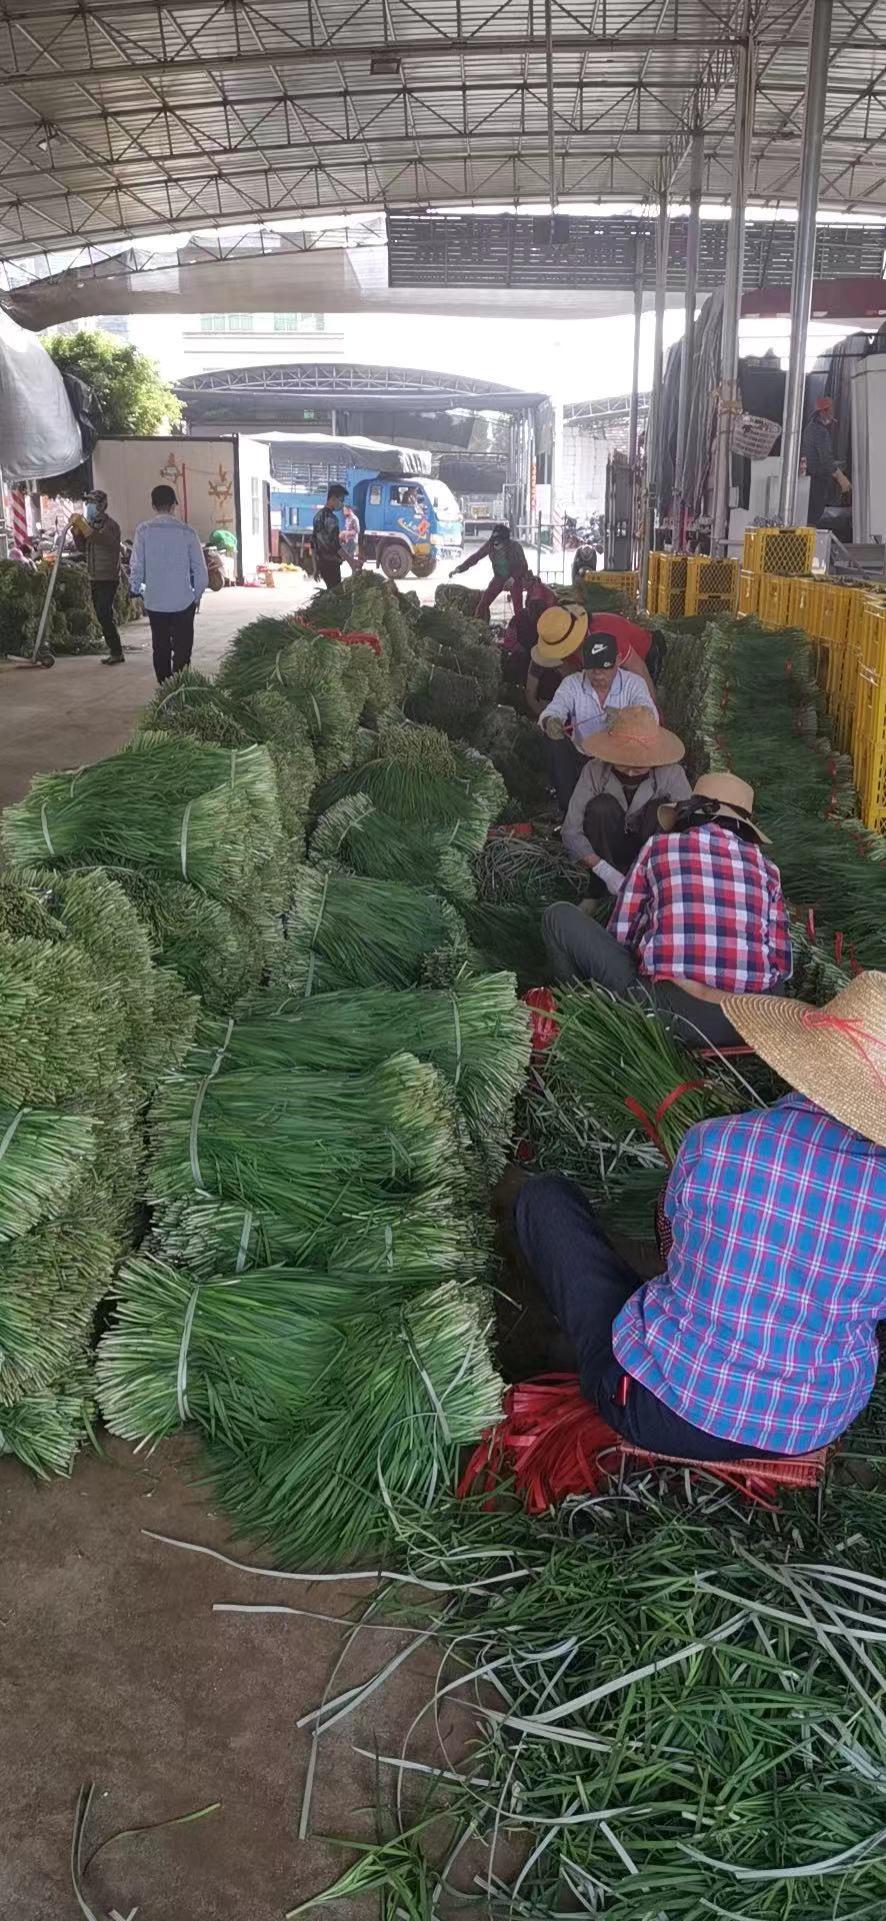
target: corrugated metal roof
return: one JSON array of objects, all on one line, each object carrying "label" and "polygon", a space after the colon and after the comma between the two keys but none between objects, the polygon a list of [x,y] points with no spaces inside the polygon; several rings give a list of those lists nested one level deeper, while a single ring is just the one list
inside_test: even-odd
[{"label": "corrugated metal roof", "polygon": [[[732,0],[439,0],[427,11],[409,0],[41,0],[6,0],[0,23],[0,257],[81,243],[319,212],[548,202],[551,156],[558,203],[651,200],[664,178],[685,192],[686,133],[700,104],[706,126],[704,192],[709,200],[729,199],[731,177],[732,59],[748,17]],[[886,209],[886,0],[835,0],[821,195],[822,206],[874,213]],[[810,6],[765,0],[751,20],[759,64],[749,196],[755,202],[790,207],[797,195]],[[385,57],[400,60],[394,73],[371,71]],[[550,59],[545,38],[546,6],[550,14]]]}]

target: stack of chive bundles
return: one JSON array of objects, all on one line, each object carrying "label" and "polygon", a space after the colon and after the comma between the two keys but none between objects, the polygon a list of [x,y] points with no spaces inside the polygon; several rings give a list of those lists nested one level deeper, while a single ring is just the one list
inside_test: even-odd
[{"label": "stack of chive bundles", "polygon": [[[483,1289],[469,1285],[483,1268],[484,1235],[471,1216],[472,1183],[463,1158],[467,1135],[452,1086],[428,1063],[407,1052],[378,1057],[379,996],[363,1015],[356,995],[311,1003],[300,1046],[298,1013],[218,1026],[159,1090],[151,1114],[152,1158],[148,1186],[158,1260],[132,1262],[119,1276],[117,1326],[102,1339],[100,1404],[111,1428],[134,1439],[165,1433],[180,1420],[194,1420],[213,1445],[220,1490],[235,1526],[267,1541],[288,1560],[332,1559],[389,1538],[398,1501],[430,1497],[442,1471],[451,1479],[459,1444],[476,1437],[498,1408],[499,1388],[486,1345],[487,1304]],[[470,999],[466,998],[462,1064],[472,1105],[484,1085],[505,1114],[501,1070],[477,1043]],[[459,1080],[451,1005],[428,1018],[427,1054],[438,1052]],[[513,990],[506,987],[484,1019],[517,1030]],[[173,1275],[165,1261],[190,1263]],[[356,1046],[347,1051],[351,1014]]]},{"label": "stack of chive bundles", "polygon": [[376,659],[370,646],[352,646],[284,620],[263,618],[240,630],[222,664],[217,685],[237,706],[273,692],[296,714],[304,728],[321,778],[348,764],[353,751],[354,734],[367,698],[369,662]]},{"label": "stack of chive bundles", "polygon": [[433,608],[421,611],[417,624],[423,647],[423,657],[415,672],[405,709],[412,719],[435,725],[456,739],[470,739],[497,705],[501,684],[500,654],[487,626],[452,609]]},{"label": "stack of chive bundles", "polygon": [[323,868],[343,868],[378,880],[387,879],[421,886],[436,886],[446,895],[460,902],[471,899],[477,890],[469,858],[453,845],[460,823],[441,831],[414,825],[386,815],[374,806],[367,793],[355,793],[337,802],[322,816],[311,838],[309,856],[312,863]]},{"label": "stack of chive bundles", "polygon": [[302,850],[309,798],[317,777],[315,760],[307,728],[299,713],[278,694],[266,692],[238,701],[234,696],[189,667],[165,683],[142,714],[139,731],[188,735],[202,742],[240,748],[255,743],[266,745],[274,766],[280,816],[286,836]]},{"label": "stack of chive bundles", "polygon": [[176,979],[152,967],[147,940],[129,903],[109,876],[98,870],[66,875],[41,892],[10,875],[0,881],[0,1445],[38,1474],[69,1473],[77,1447],[88,1430],[92,1403],[91,1338],[96,1307],[111,1288],[115,1263],[131,1241],[142,1180],[140,1110],[160,1075],[178,1062],[193,1032],[197,1012]]},{"label": "stack of chive bundles", "polygon": [[325,590],[314,596],[302,618],[312,629],[332,629],[347,634],[355,632],[375,634],[382,652],[378,660],[368,649],[353,648],[357,668],[365,670],[367,656],[376,663],[370,670],[366,705],[371,713],[380,712],[402,701],[413,678],[420,641],[409,604],[410,596],[401,594],[393,582],[385,582],[376,575],[367,573],[347,578],[338,589]]},{"label": "stack of chive bundles", "polygon": [[653,1240],[655,1203],[666,1182],[668,1169],[687,1129],[698,1121],[748,1106],[754,1096],[722,1064],[699,1071],[699,1061],[671,1036],[658,1017],[646,1005],[626,1005],[593,986],[557,990],[558,1037],[541,1060],[520,1116],[538,1171],[562,1173],[578,1181],[604,1211],[609,1225],[636,1240]]},{"label": "stack of chive bundles", "polygon": [[226,1006],[226,983],[236,978],[241,992],[258,987],[277,937],[274,919],[287,897],[290,860],[280,818],[273,765],[266,748],[212,746],[186,735],[146,733],[120,754],[72,775],[37,775],[26,798],[5,812],[2,833],[6,855],[18,868],[35,865],[62,873],[94,862],[112,868],[145,919],[154,954],[163,966],[175,966],[189,990],[203,994],[214,1007]]},{"label": "stack of chive bundles", "polygon": [[325,994],[347,986],[382,985],[405,988],[432,981],[438,983],[454,979],[467,962],[469,950],[465,927],[454,907],[442,897],[409,884],[371,879],[355,874],[304,866],[298,870],[287,920],[286,939],[273,971],[273,982],[299,995]]}]

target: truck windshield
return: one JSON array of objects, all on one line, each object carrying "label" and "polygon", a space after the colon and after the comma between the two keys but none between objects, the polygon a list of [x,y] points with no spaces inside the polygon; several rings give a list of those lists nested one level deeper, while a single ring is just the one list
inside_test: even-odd
[{"label": "truck windshield", "polygon": [[425,490],[432,505],[440,518],[446,520],[458,520],[460,516],[460,509],[454,496],[447,486],[439,480],[423,482]]}]

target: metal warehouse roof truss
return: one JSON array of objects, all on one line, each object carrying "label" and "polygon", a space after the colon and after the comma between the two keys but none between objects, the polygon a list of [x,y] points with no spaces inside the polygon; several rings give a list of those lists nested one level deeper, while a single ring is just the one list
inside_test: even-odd
[{"label": "metal warehouse roof truss", "polygon": [[[796,202],[807,60],[808,6],[795,0],[747,9],[712,0],[436,0],[433,9],[405,0],[129,0],[9,0],[0,13],[0,255],[12,258],[68,245],[340,211],[626,202],[646,204],[666,185],[679,199],[691,127],[704,122],[703,193],[708,200],[728,200],[731,186],[734,57],[750,26],[758,61],[748,198],[774,206]],[[886,208],[886,0],[835,0],[820,197],[822,206],[875,213]]]}]

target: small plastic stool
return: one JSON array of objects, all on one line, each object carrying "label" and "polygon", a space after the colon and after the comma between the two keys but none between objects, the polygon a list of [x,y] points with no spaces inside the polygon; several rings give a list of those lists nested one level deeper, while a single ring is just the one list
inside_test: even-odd
[{"label": "small plastic stool", "polygon": [[724,1460],[700,1460],[654,1453],[628,1443],[620,1437],[613,1450],[622,1479],[626,1468],[639,1466],[649,1469],[676,1467],[721,1481],[760,1505],[772,1508],[778,1503],[771,1497],[776,1490],[817,1489],[820,1497],[824,1486],[831,1450],[824,1447],[804,1455],[789,1457],[740,1457]]}]

